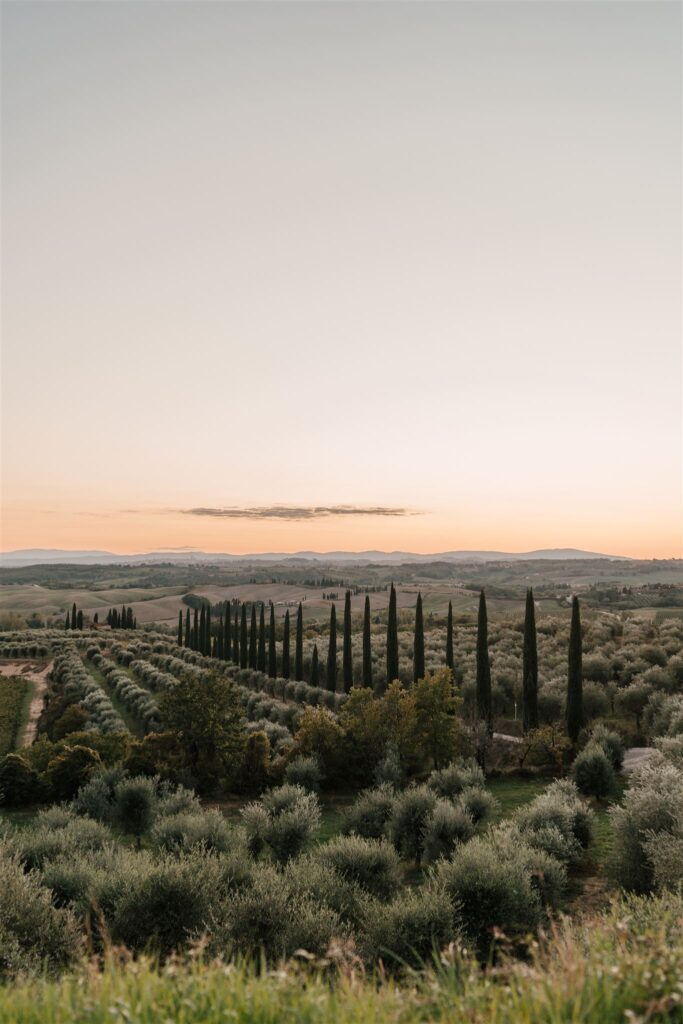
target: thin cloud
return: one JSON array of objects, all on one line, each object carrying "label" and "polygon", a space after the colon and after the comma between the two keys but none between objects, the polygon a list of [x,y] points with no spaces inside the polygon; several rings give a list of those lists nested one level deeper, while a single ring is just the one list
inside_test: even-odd
[{"label": "thin cloud", "polygon": [[200,517],[259,520],[263,519],[297,521],[335,517],[354,516],[377,517],[399,517],[421,515],[421,512],[399,507],[341,505],[331,506],[270,506],[248,507],[200,507],[180,510],[182,514]]}]

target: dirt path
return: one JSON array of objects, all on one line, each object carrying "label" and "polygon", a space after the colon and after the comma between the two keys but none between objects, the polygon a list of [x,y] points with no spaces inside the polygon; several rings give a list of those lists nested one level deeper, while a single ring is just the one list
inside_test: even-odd
[{"label": "dirt path", "polygon": [[17,748],[31,745],[35,740],[38,720],[42,710],[47,684],[47,679],[52,667],[52,661],[41,667],[32,662],[15,661],[0,663],[0,675],[11,676],[18,676],[29,679],[33,685],[33,693],[29,709],[28,719],[22,735],[17,741]]}]

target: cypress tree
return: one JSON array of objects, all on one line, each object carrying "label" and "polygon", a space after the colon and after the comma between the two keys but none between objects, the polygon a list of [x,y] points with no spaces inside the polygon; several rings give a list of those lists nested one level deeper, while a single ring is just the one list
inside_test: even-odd
[{"label": "cypress tree", "polygon": [[219,615],[219,624],[216,636],[216,642],[217,656],[220,660],[224,660],[224,626],[222,612]]},{"label": "cypress tree", "polygon": [[248,667],[248,658],[249,654],[248,647],[248,630],[246,605],[242,604],[241,609],[240,632],[240,667],[244,668]]},{"label": "cypress tree", "polygon": [[453,617],[452,602],[449,600],[447,623],[446,648],[446,664],[452,671],[454,668],[453,645]]},{"label": "cypress tree", "polygon": [[194,608],[193,633],[191,646],[193,650],[198,651],[199,649],[199,615],[197,607]]},{"label": "cypress tree", "polygon": [[271,600],[270,605],[269,630],[268,655],[268,674],[271,679],[277,677],[277,663],[276,640],[275,618],[274,605]]},{"label": "cypress tree", "polygon": [[236,603],[233,634],[233,657],[232,659],[235,664],[240,664],[240,607],[239,602]]},{"label": "cypress tree", "polygon": [[257,657],[257,670],[265,674],[266,668],[265,635],[265,618],[264,605],[262,601],[260,608]]},{"label": "cypress tree", "polygon": [[363,627],[363,654],[362,685],[366,688],[372,688],[372,665],[371,642],[371,615],[369,595],[366,595],[365,601]]},{"label": "cypress tree", "polygon": [[538,707],[537,703],[538,677],[537,640],[535,618],[535,607],[532,588],[527,589],[523,644],[522,717],[524,734],[538,727]]},{"label": "cypress tree", "polygon": [[343,655],[343,680],[344,692],[349,693],[353,683],[352,640],[351,594],[350,590],[347,590],[345,595],[344,618]]},{"label": "cypress tree", "polygon": [[566,709],[566,722],[567,732],[572,744],[576,745],[583,720],[582,669],[582,646],[580,612],[578,597],[574,596],[572,600],[572,610],[568,657],[568,683]]},{"label": "cypress tree", "polygon": [[297,612],[295,642],[295,680],[299,681],[303,679],[303,620],[302,603],[299,602]]},{"label": "cypress tree", "polygon": [[314,644],[311,661],[310,674],[310,685],[312,686],[319,687],[320,683],[319,665],[317,644]]},{"label": "cypress tree", "polygon": [[205,631],[205,643],[206,649],[205,653],[209,656],[213,654],[211,631],[211,608],[208,604],[206,608]]},{"label": "cypress tree", "polygon": [[326,685],[328,690],[332,691],[336,691],[337,679],[337,666],[336,649],[337,645],[336,638],[336,608],[332,603],[330,617],[329,642],[328,651],[326,677]]},{"label": "cypress tree", "polygon": [[205,605],[202,603],[200,611],[199,632],[199,640],[198,649],[201,654],[205,655],[207,646],[206,637],[206,612]]},{"label": "cypress tree", "polygon": [[424,678],[425,674],[424,639],[424,630],[422,600],[420,592],[418,592],[415,614],[414,648],[413,657],[413,679],[414,683]]},{"label": "cypress tree", "polygon": [[[125,605],[123,605],[121,615],[119,622],[120,628],[125,629],[126,627],[127,619],[126,614],[127,616],[127,611]],[[75,609],[75,604],[74,607]]]},{"label": "cypress tree", "polygon": [[[111,607],[108,611],[107,618],[107,624],[111,626],[113,621],[112,611]],[[67,622],[69,618],[68,612],[67,613]],[[65,628],[69,628],[68,626]]]},{"label": "cypress tree", "polygon": [[78,630],[82,630],[83,628],[83,614],[82,610],[78,610],[77,617],[77,626]]},{"label": "cypress tree", "polygon": [[256,605],[252,601],[251,612],[249,646],[249,667],[255,670],[257,667],[257,626]]},{"label": "cypress tree", "polygon": [[399,678],[398,628],[397,619],[397,611],[396,592],[392,581],[390,592],[388,613],[387,632],[386,669],[387,684]]},{"label": "cypress tree", "polygon": [[185,626],[184,646],[189,649],[190,645],[191,633],[191,626],[190,611],[189,606],[186,611]]},{"label": "cypress tree", "polygon": [[94,614],[93,621],[96,625],[97,624],[99,623],[99,615],[97,612]]},{"label": "cypress tree", "polygon": [[231,611],[230,602],[226,601],[224,629],[224,656],[225,660],[230,660],[232,656],[231,639]]},{"label": "cypress tree", "polygon": [[491,691],[491,678],[488,645],[487,611],[485,595],[483,588],[480,595],[478,618],[476,658],[476,706],[477,718],[485,722],[490,734],[493,730]]},{"label": "cypress tree", "polygon": [[77,628],[77,609],[75,601],[72,606],[71,629],[74,630]]},{"label": "cypress tree", "polygon": [[65,627],[64,625],[65,630],[69,630],[70,628],[70,616],[68,611],[67,610],[65,621]]},{"label": "cypress tree", "polygon": [[183,647],[183,627],[182,610],[179,610],[178,621],[178,632],[177,643],[179,647]]},{"label": "cypress tree", "polygon": [[288,609],[285,614],[283,636],[282,661],[282,674],[285,679],[290,679],[290,618]]}]

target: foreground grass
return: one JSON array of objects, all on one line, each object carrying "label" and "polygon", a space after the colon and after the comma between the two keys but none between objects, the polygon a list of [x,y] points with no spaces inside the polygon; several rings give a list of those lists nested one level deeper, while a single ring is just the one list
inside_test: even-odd
[{"label": "foreground grass", "polygon": [[397,981],[364,975],[348,952],[340,949],[337,964],[289,963],[267,974],[244,965],[204,964],[200,958],[156,968],[151,962],[111,958],[102,970],[92,964],[59,980],[24,980],[0,989],[0,1024],[157,1024],[217,1024],[226,1020],[247,1024],[421,1024],[428,1021],[462,1024],[608,1024],[683,1023],[683,896],[671,894],[663,899],[636,899],[618,902],[605,914],[578,925],[563,920],[548,939],[531,944],[528,962],[508,962],[494,970],[483,971],[457,950],[444,951],[435,967]]}]

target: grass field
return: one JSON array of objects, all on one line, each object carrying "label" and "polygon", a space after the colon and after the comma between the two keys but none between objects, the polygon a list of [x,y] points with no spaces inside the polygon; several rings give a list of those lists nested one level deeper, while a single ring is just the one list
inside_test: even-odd
[{"label": "grass field", "polygon": [[174,961],[161,970],[145,960],[136,963],[113,956],[100,971],[94,962],[59,980],[44,978],[16,982],[0,990],[0,1023],[5,1024],[218,1024],[229,1021],[241,1024],[463,1024],[679,1024],[683,1021],[683,900],[673,894],[665,899],[623,901],[579,924],[566,921],[531,950],[528,962],[511,962],[494,971],[481,969],[453,948],[434,967],[408,976],[400,983],[384,976],[366,977],[355,963],[351,951],[338,950],[339,972],[299,959],[269,973],[243,964],[207,964],[199,957],[184,962]]},{"label": "grass field", "polygon": [[13,750],[26,722],[32,687],[28,680],[19,676],[0,676],[0,758]]}]

